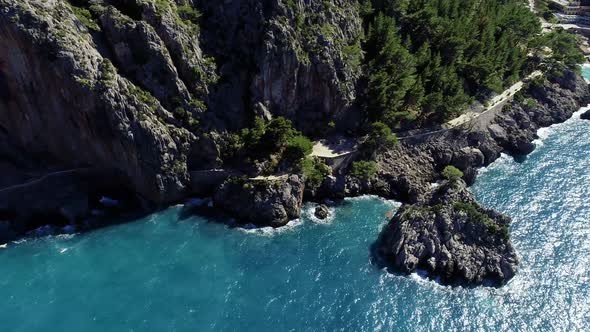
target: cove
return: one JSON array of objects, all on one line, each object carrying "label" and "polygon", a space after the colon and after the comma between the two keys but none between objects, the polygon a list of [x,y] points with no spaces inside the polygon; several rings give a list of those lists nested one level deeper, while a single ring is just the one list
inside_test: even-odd
[{"label": "cove", "polygon": [[3,331],[191,331],[334,331],[379,331],[474,330],[563,331],[582,330],[590,324],[590,202],[590,121],[579,120],[579,113],[567,122],[541,130],[537,149],[520,163],[506,156],[482,171],[472,189],[481,203],[514,217],[511,232],[514,244],[521,258],[520,272],[505,287],[497,289],[480,287],[472,289],[444,287],[415,275],[408,277],[388,274],[370,263],[369,247],[398,204],[373,197],[348,199],[334,209],[333,219],[322,224],[312,217],[313,204],[307,204],[302,219],[280,230],[246,230],[231,229],[202,217],[179,218],[181,207],[174,207],[134,222],[83,234],[23,240],[0,250],[0,317]]}]

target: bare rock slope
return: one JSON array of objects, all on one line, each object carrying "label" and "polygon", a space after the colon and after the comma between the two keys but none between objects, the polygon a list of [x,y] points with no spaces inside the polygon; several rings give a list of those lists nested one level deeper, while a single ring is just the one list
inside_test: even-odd
[{"label": "bare rock slope", "polygon": [[419,202],[409,205],[403,205],[382,232],[375,245],[375,253],[384,264],[404,273],[411,273],[419,269],[425,270],[433,277],[439,277],[443,283],[476,285],[488,282],[494,285],[502,285],[512,278],[517,271],[518,259],[509,238],[508,227],[511,219],[492,210],[482,208],[474,199],[462,180],[453,180],[444,184],[431,192]]}]

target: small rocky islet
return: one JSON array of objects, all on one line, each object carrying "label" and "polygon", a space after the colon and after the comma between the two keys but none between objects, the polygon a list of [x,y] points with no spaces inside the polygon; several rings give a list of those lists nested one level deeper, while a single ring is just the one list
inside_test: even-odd
[{"label": "small rocky islet", "polygon": [[[508,235],[509,218],[479,205],[466,187],[474,182],[478,169],[489,165],[503,153],[519,156],[532,152],[537,129],[567,120],[577,110],[590,102],[588,85],[573,68],[564,66],[528,81],[514,99],[510,99],[461,126],[446,129],[437,116],[425,116],[413,123],[411,114],[392,113],[378,120],[400,119],[390,127],[368,116],[380,95],[370,83],[382,76],[370,66],[394,61],[383,52],[370,52],[370,48],[402,47],[402,42],[394,38],[382,46],[377,37],[360,38],[367,30],[374,34],[397,24],[388,10],[351,0],[339,0],[328,6],[325,1],[267,1],[75,0],[0,0],[0,51],[0,74],[0,156],[0,223],[0,242],[7,242],[32,233],[48,224],[60,229],[87,230],[195,197],[211,197],[205,208],[221,212],[243,224],[279,227],[300,216],[304,199],[320,202],[369,193],[405,202],[373,245],[374,260],[404,274],[421,269],[449,284],[505,284],[517,271],[518,259]],[[333,160],[310,156],[311,143],[307,136],[319,139],[346,136],[359,143],[351,153]],[[442,171],[452,165],[463,177],[443,180]],[[322,204],[313,213],[319,219],[326,219],[331,211]],[[475,86],[478,97],[490,97],[490,89]],[[395,60],[410,56],[398,50]],[[393,139],[392,127],[400,139]]]},{"label": "small rocky islet", "polygon": [[403,273],[413,273],[420,269],[446,284],[485,284],[499,286],[511,279],[516,273],[519,260],[510,240],[508,228],[511,222],[510,218],[491,210],[482,208],[474,199],[461,179],[448,180],[426,195],[417,203],[403,205],[384,229],[372,248],[377,262]]}]

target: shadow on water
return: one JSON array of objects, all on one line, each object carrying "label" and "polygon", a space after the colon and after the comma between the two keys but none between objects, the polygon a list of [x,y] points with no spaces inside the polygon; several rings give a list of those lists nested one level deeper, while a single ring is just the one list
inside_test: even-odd
[{"label": "shadow on water", "polygon": [[518,154],[514,154],[516,155],[512,155],[513,158],[516,163],[521,164],[523,163],[527,160],[528,156],[529,155]]},{"label": "shadow on water", "polygon": [[185,221],[194,217],[203,217],[208,221],[206,222],[224,224],[230,226],[235,226],[236,224],[235,220],[229,215],[220,210],[213,207],[213,201],[209,197],[204,199],[196,199],[190,200],[184,204],[178,213],[178,221]]}]

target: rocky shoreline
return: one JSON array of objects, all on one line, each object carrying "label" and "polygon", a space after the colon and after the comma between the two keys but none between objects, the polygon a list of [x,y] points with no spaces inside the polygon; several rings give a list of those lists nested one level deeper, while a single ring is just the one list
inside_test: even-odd
[{"label": "rocky shoreline", "polygon": [[[566,72],[561,78],[553,77],[539,84],[531,84],[524,93],[524,100],[511,102],[500,112],[486,122],[472,124],[413,140],[408,140],[377,156],[378,170],[376,177],[361,181],[344,172],[327,177],[320,188],[304,198],[318,201],[368,194],[374,194],[406,203],[383,231],[376,243],[375,260],[400,272],[409,273],[419,269],[425,269],[445,283],[474,285],[486,282],[496,285],[502,285],[513,276],[517,268],[518,260],[508,237],[490,236],[486,229],[495,228],[502,229],[509,224],[509,219],[493,211],[482,209],[471,197],[468,190],[462,186],[442,195],[430,185],[441,179],[441,170],[450,164],[462,171],[467,184],[472,183],[479,168],[489,165],[505,152],[516,156],[529,154],[534,148],[533,141],[539,128],[565,121],[582,106],[590,102],[590,93],[588,86],[580,76],[572,72]],[[38,214],[58,216],[57,226],[75,225],[78,231],[110,223],[106,218],[89,228],[87,222],[96,212],[98,198],[87,196],[87,192],[104,193],[117,191],[100,186],[97,178],[117,178],[109,172],[91,178],[86,186],[80,190],[75,177],[52,178],[32,181],[25,187],[5,188],[2,193],[8,198],[2,200],[2,241],[8,241],[21,237],[42,226],[31,213],[20,214],[28,209]],[[251,180],[227,171],[212,182],[222,182],[214,191],[214,200],[208,205],[215,210],[237,218],[239,223],[279,227],[300,216],[305,190],[304,179],[296,174]],[[62,193],[44,207],[38,205],[48,194],[38,188],[67,187],[69,182],[75,189]],[[128,207],[150,211],[149,202],[131,194],[126,197],[117,199]],[[35,201],[19,201],[10,206],[8,197],[16,197],[15,188],[27,191]],[[126,184],[130,180],[119,172],[120,180],[111,183]],[[436,224],[437,228],[446,227],[446,232],[426,232]],[[468,210],[457,208],[457,202],[475,207]],[[479,221],[474,221],[469,212],[476,211]],[[482,221],[490,219],[499,227]],[[131,205],[125,200],[139,202]],[[129,183],[122,188],[133,188]],[[459,195],[461,200],[451,198]]]},{"label": "rocky shoreline", "polygon": [[446,284],[472,285],[483,284],[497,286],[502,285],[516,274],[519,259],[509,239],[508,227],[511,219],[492,210],[482,208],[475,200],[462,180],[455,179],[445,182],[416,203],[403,205],[389,223],[382,231],[377,241],[373,246],[373,255],[376,263],[407,274],[415,272],[419,269],[424,270],[431,276]]},{"label": "rocky shoreline", "polygon": [[[384,229],[375,243],[373,253],[375,261],[398,272],[410,273],[423,268],[433,277],[446,284],[477,285],[481,284],[502,285],[512,278],[517,270],[518,260],[510,241],[507,229],[511,219],[494,211],[485,209],[478,205],[461,181],[461,185],[445,183],[441,187],[432,189],[431,183],[439,180],[442,169],[450,164],[463,172],[465,181],[469,184],[475,180],[477,169],[488,165],[505,153],[518,157],[525,156],[534,150],[533,140],[537,139],[537,129],[566,121],[578,110],[590,102],[590,90],[587,83],[578,75],[567,71],[562,77],[551,77],[542,84],[532,83],[525,91],[522,101],[513,101],[487,122],[474,124],[427,138],[423,142],[404,144],[380,157],[381,173],[370,189],[383,195],[388,192],[396,198],[406,202]],[[392,160],[404,160],[400,164]]]},{"label": "rocky shoreline", "polygon": [[[340,133],[358,134],[362,115],[354,104],[362,67],[347,60],[363,29],[357,1],[341,1],[339,5],[326,7],[319,1],[303,2],[296,8],[278,0],[271,0],[264,7],[257,1],[202,2],[198,7],[205,13],[197,24],[196,6],[181,6],[163,1],[99,0],[79,1],[0,0],[0,48],[11,52],[0,52],[0,172],[0,242],[12,241],[50,225],[58,229],[82,231],[105,225],[131,211],[146,213],[195,197],[212,196],[207,208],[236,218],[238,224],[279,227],[300,216],[303,200],[320,201],[372,193],[426,209],[433,204],[431,184],[441,180],[441,171],[450,164],[463,172],[466,184],[472,184],[479,168],[489,165],[504,152],[518,157],[532,152],[537,129],[564,121],[590,101],[588,86],[578,74],[570,71],[530,82],[515,100],[460,127],[402,139],[398,145],[376,154],[360,152],[353,157],[375,160],[375,175],[364,177],[353,176],[349,160],[318,183],[318,187],[306,188],[306,179],[272,155],[261,162],[233,160],[258,156],[232,155],[232,146],[239,145],[237,130],[247,128],[254,116],[264,119],[281,116],[290,120],[307,135],[325,136],[339,127]],[[513,274],[497,260],[484,272],[456,272],[456,265],[440,265],[439,246],[431,254],[436,263],[424,263],[422,254],[408,247],[407,259],[397,259],[390,240],[380,251],[405,273],[425,264],[431,264],[433,274],[462,277],[468,283],[480,283],[489,276],[504,282]],[[301,11],[330,28],[330,39],[319,29],[306,29],[304,36],[295,31]],[[397,233],[415,231],[410,228],[387,227],[380,239],[398,239]],[[454,204],[442,205],[446,215],[460,216]],[[449,252],[453,261],[460,252],[479,253],[475,248]],[[476,206],[475,210],[507,224],[491,212]],[[319,209],[316,216],[327,217],[327,209]],[[429,222],[424,214],[420,216],[420,224]],[[433,240],[440,235],[433,233],[424,237]],[[460,234],[462,226],[450,229]]]}]

